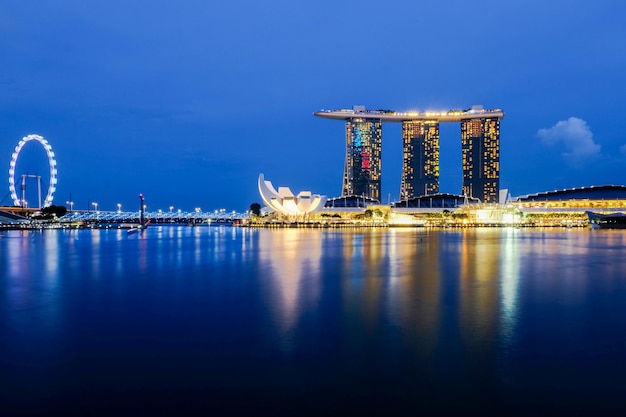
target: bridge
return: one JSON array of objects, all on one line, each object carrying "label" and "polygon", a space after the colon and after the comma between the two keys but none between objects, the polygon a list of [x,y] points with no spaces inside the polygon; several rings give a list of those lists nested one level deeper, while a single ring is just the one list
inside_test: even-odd
[{"label": "bridge", "polygon": [[[219,222],[224,223],[232,223],[249,217],[249,213],[240,213],[233,211],[216,210],[212,212],[193,211],[189,212],[182,211],[170,212],[161,211],[149,212],[144,212],[144,218],[150,221],[150,224],[195,224]],[[64,223],[95,223],[110,224],[139,223],[141,214],[140,211],[127,212],[117,211],[72,211],[59,218],[59,222]]]}]

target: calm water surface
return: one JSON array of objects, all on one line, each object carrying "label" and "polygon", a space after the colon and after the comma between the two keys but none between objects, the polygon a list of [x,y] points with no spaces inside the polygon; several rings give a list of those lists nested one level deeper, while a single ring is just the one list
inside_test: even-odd
[{"label": "calm water surface", "polygon": [[335,415],[371,411],[381,414],[467,414],[474,411],[505,415],[546,412],[619,414],[626,411],[626,231],[492,229],[441,231],[406,229],[339,231],[305,230],[259,230],[224,227],[152,227],[142,235],[113,230],[0,232],[0,415],[59,414],[69,415],[178,414]]}]

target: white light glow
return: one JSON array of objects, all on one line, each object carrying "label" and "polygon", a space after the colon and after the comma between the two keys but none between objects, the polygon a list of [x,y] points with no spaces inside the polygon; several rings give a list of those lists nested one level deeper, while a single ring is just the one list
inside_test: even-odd
[{"label": "white light glow", "polygon": [[41,136],[32,134],[21,139],[13,152],[11,162],[10,160],[9,181],[9,187],[11,195],[15,205],[23,205],[21,200],[17,197],[17,193],[15,189],[15,183],[14,179],[15,173],[15,169],[19,155],[24,145],[28,142],[34,140],[40,143],[45,150],[48,158],[50,177],[49,181],[50,185],[46,196],[44,200],[44,207],[52,204],[53,199],[53,195],[56,189],[55,185],[57,182],[57,172],[56,168],[57,163],[54,158],[55,156],[53,151],[47,140]]},{"label": "white light glow", "polygon": [[279,187],[278,192],[273,186],[271,182],[265,180],[263,174],[259,174],[258,185],[260,194],[264,202],[267,206],[280,213],[288,215],[302,215],[311,213],[316,211],[324,205],[328,197],[310,193],[310,191],[304,191],[295,196],[291,190],[287,187]]}]

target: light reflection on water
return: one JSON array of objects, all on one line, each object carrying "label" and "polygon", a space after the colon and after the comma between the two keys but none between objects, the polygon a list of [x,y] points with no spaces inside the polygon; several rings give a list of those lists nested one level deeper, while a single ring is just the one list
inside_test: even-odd
[{"label": "light reflection on water", "polygon": [[319,296],[320,276],[320,265],[322,245],[322,235],[318,232],[311,232],[307,234],[297,229],[277,230],[273,233],[262,233],[259,238],[259,258],[262,271],[267,271],[269,283],[269,292],[266,305],[275,317],[276,329],[279,333],[285,349],[289,350],[293,348],[292,343],[293,331],[302,313],[308,309],[314,308]]},{"label": "light reflection on water", "polygon": [[501,248],[500,258],[501,270],[502,272],[500,281],[500,298],[502,305],[501,323],[503,343],[509,347],[514,341],[515,327],[515,323],[517,319],[518,288],[520,277],[519,240],[518,235],[519,231],[514,230],[507,230]]},{"label": "light reflection on water", "polygon": [[[488,392],[502,403],[520,401],[521,392],[566,397],[593,384],[596,394],[612,405],[608,392],[622,391],[611,386],[624,367],[610,365],[625,347],[621,331],[626,330],[626,234],[618,231],[486,229],[432,231],[424,229],[307,230],[301,229],[263,230],[223,227],[152,227],[143,233],[129,234],[122,230],[3,232],[0,237],[2,356],[18,381],[12,393],[27,385],[27,376],[39,378],[41,391],[50,390],[45,378],[63,378],[100,360],[114,369],[145,351],[145,367],[158,357],[188,371],[180,381],[178,373],[163,374],[163,381],[174,379],[194,392],[217,390],[226,379],[234,390],[254,389],[272,396],[260,364],[282,377],[272,385],[292,394],[304,387],[341,392],[347,383],[351,394],[373,392],[416,408],[420,395],[434,403],[445,398],[484,403]],[[25,372],[21,362],[41,355],[42,369]],[[110,354],[94,346],[115,345],[115,362],[106,362]],[[218,379],[198,378],[196,367]],[[559,388],[540,385],[543,379]],[[67,371],[67,351],[73,352]],[[104,396],[110,387],[98,386]]]}]

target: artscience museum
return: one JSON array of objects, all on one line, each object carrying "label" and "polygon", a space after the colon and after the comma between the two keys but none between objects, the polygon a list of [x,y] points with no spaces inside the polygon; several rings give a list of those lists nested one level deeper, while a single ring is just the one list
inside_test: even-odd
[{"label": "artscience museum", "polygon": [[317,211],[323,207],[327,200],[327,196],[322,196],[318,194],[313,194],[309,191],[302,191],[296,195],[287,187],[279,187],[277,192],[271,182],[264,179],[264,174],[259,174],[258,183],[259,192],[264,202],[267,206],[275,211],[285,215],[306,215]]}]

